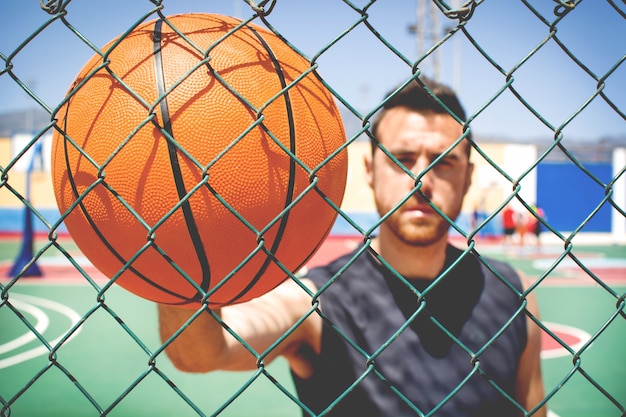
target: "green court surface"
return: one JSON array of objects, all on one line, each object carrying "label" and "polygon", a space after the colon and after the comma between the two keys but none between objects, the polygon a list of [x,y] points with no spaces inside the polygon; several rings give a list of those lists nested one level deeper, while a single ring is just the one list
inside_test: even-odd
[{"label": "green court surface", "polygon": [[[209,374],[189,374],[176,371],[160,349],[155,305],[113,285],[102,295],[76,273],[68,274],[58,270],[58,254],[42,258],[40,263],[45,274],[43,278],[24,278],[13,284],[5,277],[16,251],[16,242],[4,242],[0,248],[2,263],[0,283],[3,295],[55,350],[39,349],[42,343],[6,303],[0,305],[0,403],[12,402],[9,415],[13,417],[64,416],[184,416],[207,415],[238,416],[301,416],[299,408],[289,396],[295,393],[286,362],[280,359],[267,367],[264,372],[217,372]],[[542,314],[542,321],[562,340],[571,346],[572,354],[545,335],[543,366],[546,392],[554,394],[549,403],[551,412],[560,417],[623,417],[626,404],[626,316],[623,297],[626,291],[626,248],[622,246],[577,247],[576,253],[602,283],[595,282],[585,273],[569,264],[555,269],[535,290]],[[484,247],[485,255],[507,259],[531,278],[541,277],[560,252],[558,248],[544,248],[541,254],[505,255],[497,244]],[[77,329],[56,348],[58,340],[72,328]],[[99,277],[95,280],[100,287],[107,282]]]}]

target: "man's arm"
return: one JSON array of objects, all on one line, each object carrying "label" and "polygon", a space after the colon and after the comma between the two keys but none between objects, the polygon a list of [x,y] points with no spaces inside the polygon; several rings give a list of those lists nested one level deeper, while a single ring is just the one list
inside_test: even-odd
[{"label": "man's arm", "polygon": [[[540,358],[541,346],[541,328],[531,319],[527,317],[527,345],[520,359],[516,383],[516,400],[528,411],[535,407],[543,400],[545,395],[542,375]],[[527,295],[527,311],[531,313],[534,317],[539,318],[539,309],[533,292]],[[544,406],[532,416],[541,417],[547,417],[547,407]],[[522,277],[525,291],[528,287],[528,282]]]},{"label": "man's arm", "polygon": [[[248,302],[225,307],[214,311],[221,317],[222,321],[260,355],[267,349],[311,309],[311,298],[301,287],[291,280],[287,280],[269,293]],[[257,358],[226,330],[209,312],[205,311],[201,314],[166,348],[166,352],[173,363],[178,369],[188,372],[206,372],[220,369],[225,370],[249,370],[257,368]],[[294,330],[287,338],[264,357],[265,365],[281,354],[286,357],[295,373],[305,377],[311,372],[306,351],[320,352],[322,319],[314,312]],[[196,311],[182,308],[159,305],[158,309],[161,340],[165,342],[186,323]],[[314,285],[308,280],[302,281],[314,292]]]}]

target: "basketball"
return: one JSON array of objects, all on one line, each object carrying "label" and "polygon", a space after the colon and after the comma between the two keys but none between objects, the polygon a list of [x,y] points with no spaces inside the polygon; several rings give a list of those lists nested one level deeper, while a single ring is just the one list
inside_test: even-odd
[{"label": "basketball", "polygon": [[110,42],[82,68],[57,112],[52,152],[52,176],[56,201],[67,230],[85,257],[111,280],[135,294],[158,303],[197,309],[202,303],[218,306],[244,302],[266,293],[304,266],[328,236],[337,214],[333,206],[341,204],[347,177],[346,139],[341,117],[333,98],[310,63],[269,30],[228,17],[211,14],[184,14],[142,23],[127,34]]}]

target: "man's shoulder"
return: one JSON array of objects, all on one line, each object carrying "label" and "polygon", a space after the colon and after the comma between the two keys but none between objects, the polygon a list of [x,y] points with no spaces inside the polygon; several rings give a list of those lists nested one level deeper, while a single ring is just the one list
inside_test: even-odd
[{"label": "man's shoulder", "polygon": [[490,257],[481,257],[479,261],[484,275],[491,278],[496,281],[510,284],[515,287],[518,291],[522,291],[522,285],[521,278],[517,270],[508,262]]},{"label": "man's shoulder", "polygon": [[509,262],[489,256],[485,256],[479,252],[470,252],[465,255],[463,250],[453,245],[448,245],[448,263],[454,263],[459,257],[465,258],[459,262],[461,268],[464,272],[475,271],[474,273],[478,273],[487,279],[487,285],[491,281],[505,281],[511,284],[517,289],[521,289],[521,280],[517,271]]},{"label": "man's shoulder", "polygon": [[325,285],[330,280],[336,280],[336,283],[332,283],[337,287],[345,285],[353,281],[349,279],[337,279],[339,275],[364,274],[371,268],[371,263],[368,259],[367,251],[362,251],[356,250],[343,255],[323,265],[320,265],[310,269],[307,274],[307,278],[311,279],[315,284],[319,288]]}]

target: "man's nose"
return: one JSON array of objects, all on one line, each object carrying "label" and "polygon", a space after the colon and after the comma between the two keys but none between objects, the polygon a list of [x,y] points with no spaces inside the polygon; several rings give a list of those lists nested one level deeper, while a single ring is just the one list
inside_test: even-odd
[{"label": "man's nose", "polygon": [[415,166],[413,172],[416,177],[413,185],[416,190],[416,195],[429,200],[432,196],[434,171],[434,167],[429,167],[430,163],[427,161],[417,161]]}]

